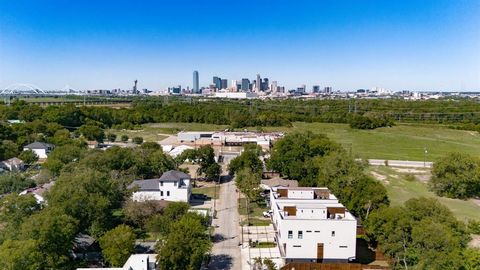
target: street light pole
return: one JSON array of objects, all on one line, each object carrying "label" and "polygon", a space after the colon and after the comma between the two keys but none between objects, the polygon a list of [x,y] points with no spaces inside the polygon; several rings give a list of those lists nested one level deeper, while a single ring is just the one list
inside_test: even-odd
[{"label": "street light pole", "polygon": [[426,167],[426,156],[428,152],[426,147],[424,147],[424,167]]}]

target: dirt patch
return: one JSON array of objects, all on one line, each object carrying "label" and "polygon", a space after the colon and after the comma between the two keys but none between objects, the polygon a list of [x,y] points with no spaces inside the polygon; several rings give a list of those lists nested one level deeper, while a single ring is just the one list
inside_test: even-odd
[{"label": "dirt patch", "polygon": [[473,202],[479,206],[480,206],[480,199],[472,199]]},{"label": "dirt patch", "polygon": [[419,174],[425,174],[431,172],[428,170],[423,170],[411,168],[404,168],[390,167],[397,172],[402,173]]},{"label": "dirt patch", "polygon": [[388,181],[386,176],[381,174],[374,171],[371,171],[372,176],[376,179],[385,183],[385,184],[389,184],[389,181]]},{"label": "dirt patch", "polygon": [[472,240],[469,242],[469,246],[473,248],[480,248],[480,235],[472,235]]}]

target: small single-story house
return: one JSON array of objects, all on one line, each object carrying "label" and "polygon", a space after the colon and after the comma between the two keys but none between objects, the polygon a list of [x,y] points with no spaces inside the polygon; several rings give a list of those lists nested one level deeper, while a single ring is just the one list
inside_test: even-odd
[{"label": "small single-story house", "polygon": [[36,187],[26,189],[19,193],[19,195],[33,194],[38,204],[43,204],[45,203],[44,192],[50,190],[53,186],[55,182],[56,181],[51,181],[53,182],[46,183],[42,185],[40,185]]},{"label": "small single-story house", "polygon": [[138,188],[133,194],[131,198],[135,201],[160,200],[189,202],[191,194],[191,176],[181,171],[171,170],[166,172],[159,178],[155,179],[137,180],[132,183],[128,188]]},{"label": "small single-story house", "polygon": [[16,171],[21,171],[24,169],[25,165],[23,161],[20,159],[15,157],[1,162],[0,165],[2,167],[8,170],[13,172]]},{"label": "small single-story house", "polygon": [[263,189],[268,190],[271,188],[275,190],[276,192],[277,188],[292,188],[298,187],[298,181],[285,179],[278,177],[273,177],[275,178],[261,180],[261,184],[260,185]]},{"label": "small single-story house", "polygon": [[49,153],[53,150],[55,146],[52,144],[41,142],[35,142],[24,146],[24,151],[28,150],[32,150],[38,157],[40,159],[45,159],[47,158]]}]

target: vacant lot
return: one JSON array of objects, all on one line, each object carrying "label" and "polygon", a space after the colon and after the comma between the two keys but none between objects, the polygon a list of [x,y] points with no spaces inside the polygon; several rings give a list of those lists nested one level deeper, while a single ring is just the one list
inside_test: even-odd
[{"label": "vacant lot", "polygon": [[275,130],[288,132],[295,131],[311,131],[315,133],[323,133],[332,139],[342,144],[347,150],[352,152],[356,156],[362,158],[396,159],[401,160],[423,160],[425,157],[424,151],[425,147],[427,151],[426,159],[432,161],[439,157],[444,155],[449,152],[455,151],[467,153],[475,155],[480,155],[480,135],[476,132],[449,129],[445,127],[436,125],[411,125],[403,124],[389,128],[381,128],[373,130],[360,130],[352,129],[346,124],[313,123],[295,122],[291,128],[265,128],[265,130]]},{"label": "vacant lot", "polygon": [[[266,131],[299,132],[310,131],[316,133],[323,133],[335,141],[342,144],[345,149],[352,152],[356,157],[367,158],[409,160],[422,160],[433,161],[449,152],[456,151],[480,156],[480,135],[476,132],[449,129],[443,126],[435,125],[418,125],[402,124],[389,128],[381,128],[373,130],[361,130],[351,129],[347,124],[313,123],[295,122],[292,127],[262,127]],[[164,138],[165,134],[175,134],[181,131],[220,131],[229,127],[225,125],[221,125],[194,123],[156,123],[142,125],[141,130],[107,130],[118,135],[126,134],[131,138],[135,136],[141,136],[147,141],[158,141]],[[254,126],[247,130],[258,130]],[[425,148],[427,152],[425,157]]]},{"label": "vacant lot", "polygon": [[425,197],[432,197],[436,198],[453,212],[457,218],[463,221],[470,219],[480,220],[480,206],[473,200],[467,200],[451,199],[437,196],[428,190],[427,182],[430,174],[429,170],[421,169],[398,169],[382,166],[370,166],[368,170],[373,176],[384,184],[387,189],[390,200],[392,205],[401,205],[410,198]]}]

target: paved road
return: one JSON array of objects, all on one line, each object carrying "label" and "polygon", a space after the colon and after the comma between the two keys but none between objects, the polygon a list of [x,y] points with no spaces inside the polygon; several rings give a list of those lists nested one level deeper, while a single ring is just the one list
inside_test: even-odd
[{"label": "paved road", "polygon": [[[433,164],[432,162],[414,161],[396,160],[388,160],[388,165],[394,167],[404,167],[425,168],[430,168],[434,165]],[[369,159],[368,161],[370,165],[380,166],[385,165],[385,160],[377,159]]]},{"label": "paved road", "polygon": [[215,229],[214,236],[214,244],[212,250],[212,257],[208,269],[213,270],[218,270],[222,269],[229,270],[241,270],[241,257],[239,243],[240,239],[239,232],[239,218],[237,208],[237,201],[238,193],[236,193],[236,187],[233,180],[221,184],[220,189],[219,200],[217,200],[217,219],[213,219],[213,226],[219,226]]}]

